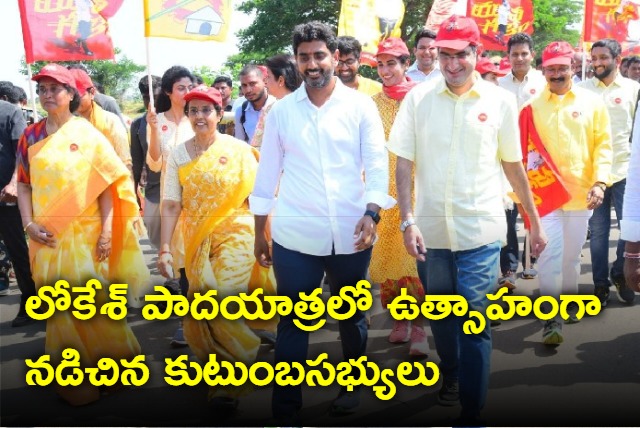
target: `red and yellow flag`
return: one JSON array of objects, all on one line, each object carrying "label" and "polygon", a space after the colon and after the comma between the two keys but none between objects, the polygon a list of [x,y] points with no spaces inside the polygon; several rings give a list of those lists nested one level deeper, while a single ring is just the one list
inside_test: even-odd
[{"label": "red and yellow flag", "polygon": [[[532,108],[529,104],[521,110],[519,117],[520,136],[523,155],[523,162],[529,181],[535,204],[539,214],[542,217],[561,207],[570,200],[571,196],[562,182],[558,170],[543,144],[535,127]],[[530,228],[530,222],[527,216],[523,214],[526,229]]]},{"label": "red and yellow flag", "polygon": [[[506,51],[507,42],[510,36],[516,33],[523,32],[529,34],[533,34],[533,29],[534,18],[531,0],[468,0],[467,11],[467,16],[472,17],[476,22],[480,30],[481,40],[484,50],[499,50]],[[500,31],[501,24],[506,26],[503,32]]]},{"label": "red and yellow flag", "polygon": [[46,61],[66,61],[104,59],[110,59],[114,58],[113,45],[108,29],[108,19],[116,13],[124,0],[18,0],[21,17],[23,36],[27,63],[32,63],[39,60]]},{"label": "red and yellow flag", "polygon": [[611,38],[615,39],[622,44],[624,50],[628,51],[631,50],[640,43],[640,0],[585,0],[585,10],[583,34],[583,40],[586,42],[593,42],[605,38]]},{"label": "red and yellow flag", "polygon": [[388,37],[401,37],[401,26],[404,15],[405,8],[403,0],[342,0],[338,26],[338,36],[351,36],[356,38],[362,45],[361,63],[372,67],[378,65],[375,56],[379,42]]},{"label": "red and yellow flag", "polygon": [[232,12],[232,0],[144,0],[145,32],[145,37],[161,37],[205,41],[226,41]]}]

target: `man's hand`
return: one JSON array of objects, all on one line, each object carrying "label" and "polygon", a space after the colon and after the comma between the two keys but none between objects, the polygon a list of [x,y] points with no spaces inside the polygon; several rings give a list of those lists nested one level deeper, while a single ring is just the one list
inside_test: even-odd
[{"label": "man's hand", "polygon": [[355,251],[361,251],[367,249],[373,245],[376,234],[376,224],[373,219],[369,215],[365,215],[360,219],[355,228],[354,233],[354,239],[357,239],[354,245]]},{"label": "man's hand", "polygon": [[640,292],[640,259],[629,258],[625,258],[624,262],[624,266],[623,270],[626,284],[628,287],[636,292]]},{"label": "man's hand", "polygon": [[592,186],[587,195],[587,199],[588,209],[591,210],[598,208],[602,204],[604,196],[604,191],[598,184],[594,184],[596,185]]},{"label": "man's hand", "polygon": [[254,255],[259,264],[263,267],[268,268],[273,264],[272,260],[271,249],[271,244],[264,235],[260,234],[256,234],[254,246]]},{"label": "man's hand", "polygon": [[530,240],[531,244],[531,257],[539,257],[543,250],[545,249],[548,242],[548,239],[544,231],[540,228],[532,226],[529,235]]},{"label": "man's hand", "polygon": [[404,231],[403,235],[404,243],[406,251],[413,257],[420,261],[424,262],[426,259],[425,255],[427,251],[424,242],[422,235],[417,225],[411,225]]},{"label": "man's hand", "polygon": [[15,181],[11,180],[0,192],[0,202],[13,203],[17,202],[17,186]]}]

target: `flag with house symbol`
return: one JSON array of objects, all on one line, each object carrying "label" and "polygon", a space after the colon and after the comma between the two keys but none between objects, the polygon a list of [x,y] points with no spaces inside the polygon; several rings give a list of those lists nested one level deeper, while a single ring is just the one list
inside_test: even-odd
[{"label": "flag with house symbol", "polygon": [[219,41],[226,41],[232,10],[231,0],[144,0],[145,30],[145,37],[160,37],[206,41],[210,40]]}]

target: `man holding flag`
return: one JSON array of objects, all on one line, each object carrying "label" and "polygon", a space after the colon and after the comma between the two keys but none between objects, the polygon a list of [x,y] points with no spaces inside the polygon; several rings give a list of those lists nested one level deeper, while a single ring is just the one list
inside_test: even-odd
[{"label": "man holding flag", "polygon": [[[526,161],[527,171],[542,221],[542,225],[549,237],[549,243],[538,259],[540,295],[557,297],[561,294],[578,294],[581,250],[586,238],[588,223],[593,211],[602,204],[605,189],[610,180],[612,156],[609,115],[601,97],[572,83],[572,61],[574,52],[570,44],[561,40],[547,45],[542,54],[542,65],[547,84],[545,90],[521,111],[520,122],[524,134],[523,145],[527,150]],[[563,342],[562,327],[563,319],[558,316],[545,322],[542,341],[546,345],[558,345]],[[561,183],[559,191],[544,193],[552,184]],[[540,167],[546,163],[548,168]]]}]

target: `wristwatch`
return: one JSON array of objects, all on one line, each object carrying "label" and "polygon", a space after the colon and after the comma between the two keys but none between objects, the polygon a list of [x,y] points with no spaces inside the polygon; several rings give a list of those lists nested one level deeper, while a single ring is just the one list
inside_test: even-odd
[{"label": "wristwatch", "polygon": [[411,226],[416,224],[414,218],[409,218],[401,223],[400,228],[400,230],[403,234],[407,228]]},{"label": "wristwatch", "polygon": [[378,224],[381,219],[381,218],[379,214],[371,210],[366,210],[364,214],[364,216],[370,216],[373,220],[375,224]]},{"label": "wristwatch", "polygon": [[606,190],[607,187],[605,183],[601,182],[597,182],[593,185],[600,187],[603,191],[607,191]]}]

